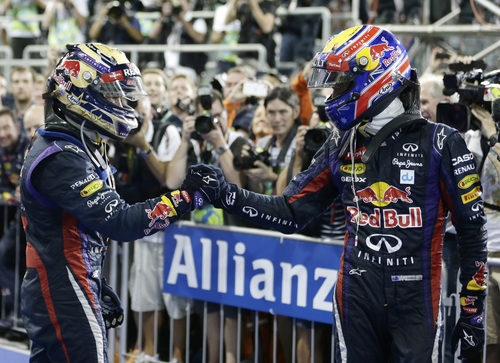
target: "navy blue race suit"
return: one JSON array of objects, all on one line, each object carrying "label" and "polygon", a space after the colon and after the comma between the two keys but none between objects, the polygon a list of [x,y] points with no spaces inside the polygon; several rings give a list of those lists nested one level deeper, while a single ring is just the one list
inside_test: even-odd
[{"label": "navy blue race suit", "polygon": [[100,304],[102,266],[108,238],[120,241],[132,241],[164,229],[186,212],[190,211],[191,200],[187,191],[175,191],[171,193],[131,205],[123,201],[114,189],[106,184],[106,172],[92,163],[80,141],[66,134],[55,132],[40,131],[40,135],[26,157],[21,178],[22,217],[27,239],[26,258],[27,270],[22,284],[21,307],[25,327],[32,342],[31,362],[107,362],[106,331]]},{"label": "navy blue race suit", "polygon": [[[334,294],[334,316],[337,331],[339,354],[345,362],[386,362],[389,356],[392,362],[421,362],[439,361],[439,337],[441,333],[440,298],[441,274],[441,251],[447,212],[451,212],[452,220],[458,231],[461,257],[461,281],[464,287],[469,283],[481,285],[484,281],[484,269],[487,257],[486,246],[485,216],[483,210],[480,183],[474,159],[457,131],[442,124],[426,123],[392,131],[366,164],[360,161],[371,138],[358,132],[352,150],[339,155],[347,136],[334,133],[315,156],[309,168],[293,178],[281,196],[260,195],[230,185],[226,194],[221,196],[220,204],[228,211],[266,227],[289,233],[297,232],[329,206],[339,193],[346,213],[346,233],[341,265]],[[474,305],[474,299],[466,303]]]}]

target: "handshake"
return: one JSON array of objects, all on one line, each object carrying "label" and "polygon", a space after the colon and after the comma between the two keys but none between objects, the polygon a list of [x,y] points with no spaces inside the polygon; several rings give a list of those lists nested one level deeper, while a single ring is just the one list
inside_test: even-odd
[{"label": "handshake", "polygon": [[209,165],[202,164],[198,164],[189,167],[184,181],[181,188],[188,191],[193,197],[193,207],[194,209],[202,207],[206,203],[212,204],[217,208],[226,208],[234,203],[228,203],[224,198],[230,190],[230,186],[226,181],[220,169]]}]

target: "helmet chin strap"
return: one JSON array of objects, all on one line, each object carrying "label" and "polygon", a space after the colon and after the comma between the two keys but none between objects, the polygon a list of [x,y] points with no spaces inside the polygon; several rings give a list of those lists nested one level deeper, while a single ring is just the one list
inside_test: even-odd
[{"label": "helmet chin strap", "polygon": [[[107,179],[107,183],[110,187],[115,188],[115,184],[113,176],[108,161],[107,153],[105,145],[105,139],[101,137],[97,132],[93,132],[85,129],[84,125],[86,121],[85,119],[80,126],[80,137],[87,154],[91,159],[94,164],[99,166],[102,170],[106,171]],[[98,146],[91,151],[88,147],[86,143],[86,139],[94,141]]]}]

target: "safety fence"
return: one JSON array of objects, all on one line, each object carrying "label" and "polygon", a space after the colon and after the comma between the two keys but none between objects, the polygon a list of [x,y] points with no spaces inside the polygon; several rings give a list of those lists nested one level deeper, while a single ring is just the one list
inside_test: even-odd
[{"label": "safety fence", "polygon": [[[301,358],[309,361],[334,362],[335,344],[332,329],[332,293],[338,272],[343,240],[316,239],[297,234],[288,235],[266,230],[228,226],[210,226],[183,221],[168,228],[147,241],[128,243],[111,242],[105,268],[108,281],[120,295],[125,314],[124,322],[120,328],[109,330],[109,360],[116,362],[151,362],[174,361],[174,352],[178,349],[184,352],[183,362],[209,363],[234,361],[273,362],[297,362]],[[161,314],[167,315],[161,302],[152,310],[140,311],[134,319],[131,307],[140,306],[142,297],[148,297],[148,287],[155,283],[161,284],[163,293],[177,296],[175,304],[166,307],[175,311],[176,317],[160,319]],[[456,292],[443,297],[444,321],[459,314],[459,297]],[[23,332],[19,312],[18,286],[14,290],[13,330]],[[151,269],[151,273],[137,276],[134,291],[130,290],[131,270],[140,271]],[[154,325],[148,332],[143,329],[145,311],[154,315]],[[145,341],[153,339],[153,353],[147,357],[141,348]],[[15,233],[16,254],[20,253],[20,228]],[[488,259],[490,265],[500,266],[500,258]],[[16,258],[16,271],[20,269],[20,258]],[[443,281],[447,281],[447,271],[443,268]],[[131,268],[131,263],[140,265],[138,269]]]}]

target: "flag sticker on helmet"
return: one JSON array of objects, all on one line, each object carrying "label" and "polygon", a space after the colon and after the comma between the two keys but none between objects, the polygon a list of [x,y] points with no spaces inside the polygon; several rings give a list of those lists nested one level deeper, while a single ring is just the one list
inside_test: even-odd
[{"label": "flag sticker on helmet", "polygon": [[118,81],[122,81],[124,80],[124,76],[122,70],[118,70],[113,72],[102,74],[101,78],[104,83],[108,83]]}]

